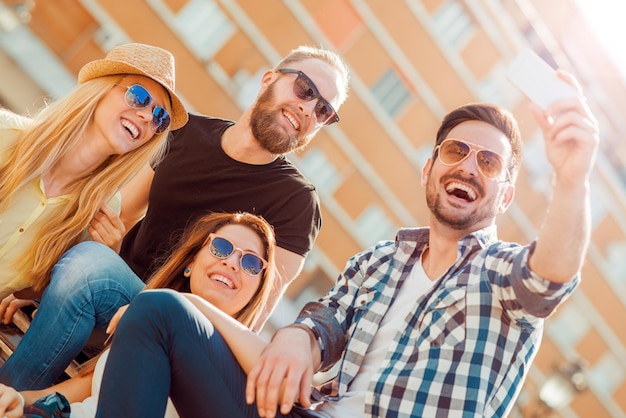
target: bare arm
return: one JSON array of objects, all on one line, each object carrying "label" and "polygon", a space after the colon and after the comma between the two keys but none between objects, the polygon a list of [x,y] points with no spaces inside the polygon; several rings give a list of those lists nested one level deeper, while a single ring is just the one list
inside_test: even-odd
[{"label": "bare arm", "polygon": [[276,247],[275,258],[279,276],[278,279],[279,286],[271,293],[268,301],[264,308],[261,316],[254,326],[255,331],[260,330],[275,308],[287,287],[297,276],[301,272],[306,258],[300,255],[280,247]]},{"label": "bare arm", "polygon": [[[546,219],[539,233],[536,248],[529,261],[530,269],[543,278],[558,283],[564,283],[572,279],[581,269],[590,239],[591,223],[589,195],[589,180],[599,142],[598,124],[581,94],[581,98],[559,101],[544,112],[537,107],[533,108],[533,112],[544,134],[546,154],[554,170],[553,193]],[[581,90],[574,78],[567,73],[560,72],[560,77]]]},{"label": "bare arm", "polygon": [[133,227],[145,214],[148,204],[148,196],[152,180],[154,176],[154,172],[150,166],[146,165],[135,177],[120,190],[122,196],[121,211],[119,216],[104,203],[94,216],[88,229],[90,235],[94,241],[100,242],[117,252],[121,249],[122,241],[127,231]]},{"label": "bare arm", "polygon": [[57,392],[63,394],[70,403],[78,402],[82,401],[91,395],[91,386],[93,378],[93,373],[85,375],[78,375],[72,378],[42,390],[22,391],[20,392],[24,398],[26,405],[31,405],[38,399],[50,394]]},{"label": "bare arm", "polygon": [[267,343],[264,339],[230,316],[217,308],[200,297],[189,293],[183,293],[211,322],[215,328],[224,339],[245,373],[248,373],[256,363]]},{"label": "bare arm", "polygon": [[121,189],[122,199],[122,206],[120,218],[127,230],[131,229],[145,214],[148,206],[148,200],[150,188],[154,177],[154,171],[149,165],[145,165],[142,169],[136,176]]}]

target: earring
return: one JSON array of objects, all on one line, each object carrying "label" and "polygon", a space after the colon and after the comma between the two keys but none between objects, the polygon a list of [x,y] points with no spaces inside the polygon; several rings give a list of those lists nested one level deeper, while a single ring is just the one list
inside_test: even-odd
[{"label": "earring", "polygon": [[190,277],[191,273],[191,269],[190,271],[189,267],[186,267],[184,270],[184,274],[183,272],[184,277]]}]

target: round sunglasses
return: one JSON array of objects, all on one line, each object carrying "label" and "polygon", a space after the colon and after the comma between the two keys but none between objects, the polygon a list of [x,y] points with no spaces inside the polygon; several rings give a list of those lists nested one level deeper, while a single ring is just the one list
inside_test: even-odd
[{"label": "round sunglasses", "polygon": [[210,253],[218,259],[226,259],[232,255],[236,251],[242,252],[239,261],[240,265],[243,271],[249,275],[255,276],[261,273],[267,266],[268,262],[252,252],[243,250],[234,246],[234,244],[225,238],[210,234],[208,246]]},{"label": "round sunglasses", "polygon": [[505,171],[507,176],[507,182],[510,177],[508,171],[505,166],[505,159],[498,153],[475,144],[452,138],[447,138],[436,147],[434,151],[437,155],[440,162],[445,165],[450,166],[458,164],[462,162],[468,158],[472,152],[474,152],[477,166],[482,175],[489,179],[496,179]]},{"label": "round sunglasses", "polygon": [[312,80],[304,73],[302,71],[288,68],[282,68],[275,70],[281,73],[298,74],[293,84],[293,93],[298,99],[306,101],[317,100],[315,111],[316,118],[319,125],[329,125],[339,121],[339,118],[336,112],[330,103],[322,97]]},{"label": "round sunglasses", "polygon": [[[124,96],[125,101],[128,106],[135,109],[143,109],[148,107],[153,103],[153,99],[147,89],[138,84],[133,84],[133,85],[126,87],[126,92]],[[153,108],[152,115],[151,127],[156,134],[159,134],[167,130],[170,125],[171,119],[168,111],[164,108],[158,105]]]}]

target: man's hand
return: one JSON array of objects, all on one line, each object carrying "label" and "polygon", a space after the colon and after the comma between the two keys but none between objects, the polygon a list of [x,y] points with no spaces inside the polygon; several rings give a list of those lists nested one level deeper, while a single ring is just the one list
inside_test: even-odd
[{"label": "man's hand", "polygon": [[538,235],[535,250],[529,258],[529,267],[538,276],[555,283],[566,283],[576,276],[582,268],[590,240],[591,230],[590,189],[590,176],[599,144],[599,131],[598,122],[589,109],[580,87],[573,76],[563,71],[558,71],[558,76],[576,88],[580,94],[577,98],[560,100],[552,105],[544,112],[536,108],[531,108],[543,132],[547,159],[552,166],[554,173],[550,206]]},{"label": "man's hand", "polygon": [[13,293],[3,299],[0,303],[0,316],[4,324],[9,324],[17,310],[21,308],[26,306],[33,305],[33,301],[26,299],[17,299]]},{"label": "man's hand", "polygon": [[599,142],[599,129],[597,120],[591,112],[582,93],[580,85],[572,75],[559,69],[558,73],[559,77],[576,88],[580,94],[579,98],[561,100],[552,105],[545,112],[533,105],[532,110],[543,132],[546,146],[546,155],[554,170],[557,180],[561,185],[566,184],[577,186],[588,179],[595,157]]},{"label": "man's hand", "polygon": [[305,329],[293,327],[287,327],[278,330],[274,336],[271,343],[266,347],[257,363],[248,375],[246,389],[246,402],[251,405],[256,400],[258,412],[261,417],[275,417],[276,409],[280,403],[280,413],[287,414],[297,399],[305,407],[310,406],[311,387],[315,363],[319,364],[319,348],[314,340]]},{"label": "man's hand", "polygon": [[125,226],[120,217],[105,204],[103,204],[90,222],[88,229],[89,234],[94,241],[99,242],[109,247],[119,253],[121,248],[122,240],[126,232]]}]

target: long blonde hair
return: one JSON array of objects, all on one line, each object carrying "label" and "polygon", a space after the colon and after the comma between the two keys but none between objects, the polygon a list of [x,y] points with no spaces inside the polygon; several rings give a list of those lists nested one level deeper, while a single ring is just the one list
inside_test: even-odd
[{"label": "long blonde hair", "polygon": [[147,284],[146,289],[168,288],[189,293],[189,279],[183,276],[183,270],[192,262],[196,255],[207,243],[209,234],[214,232],[227,225],[241,225],[249,228],[255,232],[262,241],[265,252],[264,256],[268,264],[267,268],[263,271],[259,287],[249,302],[238,312],[232,316],[243,324],[250,328],[255,326],[261,315],[263,306],[267,303],[269,296],[276,285],[275,248],[275,237],[273,229],[265,220],[258,216],[245,212],[238,213],[212,213],[199,218],[192,227],[187,229],[176,247],[163,266],[156,271]]},{"label": "long blonde hair", "polygon": [[[71,185],[68,192],[73,195],[67,204],[42,226],[34,243],[20,258],[18,268],[20,274],[9,283],[10,287],[31,285],[35,290],[42,290],[48,283],[52,267],[66,250],[76,244],[100,206],[113,196],[118,189],[153,158],[161,158],[169,131],[164,131],[136,149],[121,155],[112,155],[96,169]],[[116,75],[97,78],[81,84],[71,93],[49,105],[33,118],[33,123],[23,131],[10,151],[9,157],[0,167],[0,212],[5,211],[18,190],[39,177],[56,164],[65,153],[81,139],[100,101],[125,75]]]}]

